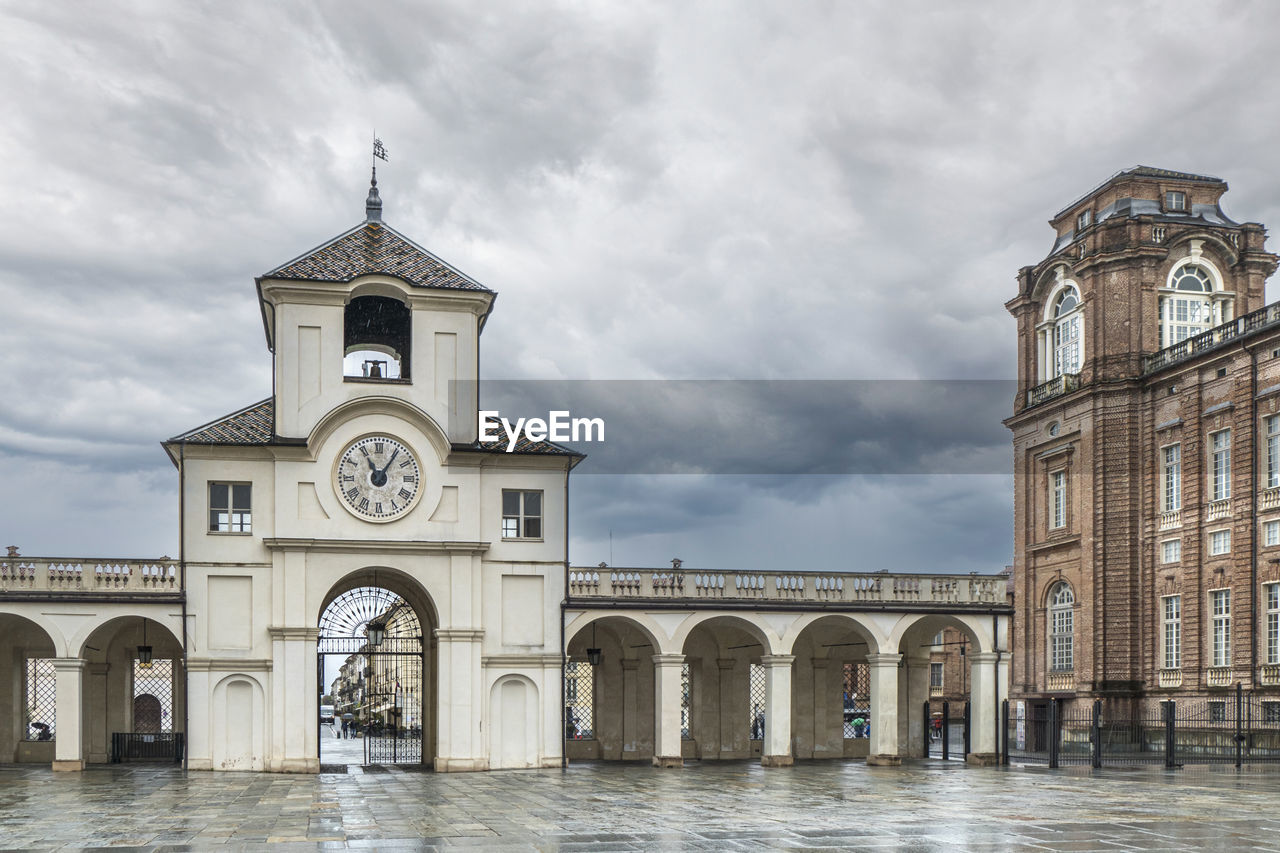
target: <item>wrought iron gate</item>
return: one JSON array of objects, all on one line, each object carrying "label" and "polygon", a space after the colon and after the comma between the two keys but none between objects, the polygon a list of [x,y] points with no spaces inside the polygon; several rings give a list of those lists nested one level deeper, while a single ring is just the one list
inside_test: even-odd
[{"label": "wrought iron gate", "polygon": [[[321,616],[318,648],[321,694],[338,685],[333,696],[335,733],[345,741],[355,738],[362,740],[361,752],[364,765],[399,764],[418,764],[424,761],[424,687],[428,684],[423,636],[419,617],[412,607],[399,596],[381,587],[359,587],[338,595]],[[337,679],[326,679],[326,659],[342,659]],[[320,746],[324,748],[323,725]]]}]

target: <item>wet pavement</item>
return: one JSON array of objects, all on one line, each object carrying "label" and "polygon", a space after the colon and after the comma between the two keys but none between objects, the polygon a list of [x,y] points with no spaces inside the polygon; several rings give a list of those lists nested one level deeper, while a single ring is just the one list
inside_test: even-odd
[{"label": "wet pavement", "polygon": [[822,849],[887,851],[996,850],[1280,850],[1280,768],[1103,769],[973,768],[957,762],[921,761],[893,769],[838,762],[801,763],[792,768],[764,769],[753,763],[693,763],[678,771],[617,764],[575,765],[566,770],[436,774],[399,768],[319,776],[199,772],[142,765],[92,767],[82,773],[59,774],[31,766],[0,766],[0,848],[58,850],[93,848],[164,850],[430,850],[463,847],[485,850],[705,850]]}]

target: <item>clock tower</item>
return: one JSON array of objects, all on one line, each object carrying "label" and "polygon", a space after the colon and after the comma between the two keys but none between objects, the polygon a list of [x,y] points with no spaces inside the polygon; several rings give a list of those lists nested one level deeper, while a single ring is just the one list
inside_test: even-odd
[{"label": "clock tower", "polygon": [[[550,442],[480,441],[477,428],[479,344],[497,294],[385,223],[375,173],[360,224],[258,277],[255,283],[274,374],[272,396],[164,443],[183,480],[182,543],[189,607],[189,764],[193,768],[316,772],[320,763],[319,698],[329,690],[325,653],[375,660],[381,635],[412,624],[416,675],[398,674],[382,720],[421,734],[413,759],[445,771],[559,765],[561,757],[559,611],[567,554],[567,474],[582,456]],[[395,603],[338,637],[324,634],[334,608],[354,597]]]}]

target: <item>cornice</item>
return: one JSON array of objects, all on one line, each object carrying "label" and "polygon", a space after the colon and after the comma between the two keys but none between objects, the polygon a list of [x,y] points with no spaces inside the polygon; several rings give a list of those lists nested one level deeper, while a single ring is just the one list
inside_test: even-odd
[{"label": "cornice", "polygon": [[264,539],[264,546],[273,551],[311,551],[325,553],[367,552],[412,554],[483,554],[490,548],[490,542],[448,540],[434,541],[368,540],[293,538]]}]

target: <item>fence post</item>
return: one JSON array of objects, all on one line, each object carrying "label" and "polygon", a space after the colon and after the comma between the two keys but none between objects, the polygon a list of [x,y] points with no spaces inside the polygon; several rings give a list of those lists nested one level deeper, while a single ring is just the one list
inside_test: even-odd
[{"label": "fence post", "polygon": [[1091,734],[1092,767],[1099,769],[1102,765],[1101,709],[1101,699],[1095,699],[1092,707]]},{"label": "fence post", "polygon": [[1001,762],[1004,766],[1009,764],[1009,699],[1004,699],[1002,703],[1001,738]]},{"label": "fence post", "polygon": [[964,704],[963,750],[962,757],[967,759],[967,757],[971,751],[970,742],[971,744],[971,704],[970,700],[966,700]]},{"label": "fence post", "polygon": [[942,704],[942,757],[945,761],[949,759],[949,741],[950,723],[949,702],[945,700]]},{"label": "fence post", "polygon": [[1236,686],[1235,705],[1235,766],[1238,770],[1242,765],[1242,760],[1244,737],[1242,729],[1243,725],[1243,701],[1242,682],[1238,681]]},{"label": "fence post", "polygon": [[932,730],[931,727],[930,702],[926,700],[923,704],[923,730],[924,734],[923,757],[927,758],[931,757]]},{"label": "fence post", "polygon": [[1049,766],[1053,770],[1059,767],[1060,724],[1058,709],[1058,700],[1050,698],[1048,706]]},{"label": "fence post", "polygon": [[1176,708],[1174,700],[1170,699],[1162,703],[1164,713],[1165,733],[1165,765],[1167,769],[1173,769],[1176,765],[1175,743],[1176,733]]}]

